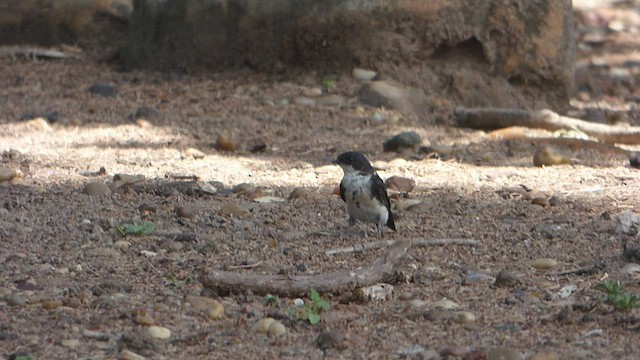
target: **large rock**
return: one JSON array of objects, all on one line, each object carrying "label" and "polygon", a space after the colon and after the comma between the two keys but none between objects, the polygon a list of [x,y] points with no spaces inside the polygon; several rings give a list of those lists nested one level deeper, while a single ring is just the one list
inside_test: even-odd
[{"label": "large rock", "polygon": [[[281,72],[292,66],[312,68],[324,72],[349,72],[355,66],[377,70],[382,76],[422,90],[429,96],[432,106],[450,108],[455,105],[539,108],[548,107],[561,111],[567,106],[572,84],[575,53],[571,0],[532,0],[528,1],[478,0],[367,0],[184,0],[180,1],[136,0],[130,36],[123,53],[123,63],[126,68],[148,68],[187,71],[202,69],[219,70],[235,66],[246,66],[260,70]],[[434,93],[443,96],[431,98]]]}]

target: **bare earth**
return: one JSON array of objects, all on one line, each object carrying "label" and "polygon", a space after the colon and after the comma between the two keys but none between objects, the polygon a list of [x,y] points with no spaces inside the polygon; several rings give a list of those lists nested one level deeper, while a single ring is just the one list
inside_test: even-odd
[{"label": "bare earth", "polygon": [[[623,243],[639,246],[638,240],[616,232],[616,217],[625,211],[638,212],[639,170],[629,167],[627,156],[584,148],[559,147],[575,164],[538,168],[531,163],[538,142],[494,140],[484,132],[436,126],[433,119],[419,119],[389,110],[363,107],[354,96],[360,84],[346,75],[339,78],[330,94],[340,96],[343,104],[322,104],[325,94],[312,105],[298,105],[294,99],[322,86],[322,74],[309,73],[284,79],[242,72],[193,76],[120,72],[83,57],[63,60],[0,59],[0,166],[20,171],[18,179],[0,184],[0,353],[4,356],[21,352],[38,359],[128,358],[123,349],[155,359],[232,358],[436,358],[499,359],[490,349],[510,348],[537,359],[639,359],[640,310],[623,313],[597,301],[604,295],[595,287],[604,279],[618,279],[630,293],[640,293],[639,275],[621,270],[634,260],[622,257]],[[265,304],[263,294],[211,292],[202,285],[208,270],[223,269],[253,274],[314,274],[365,266],[384,254],[385,249],[326,256],[326,250],[378,240],[356,231],[345,237],[346,214],[335,189],[343,173],[329,162],[345,150],[363,150],[380,169],[380,177],[401,176],[416,180],[416,189],[394,200],[398,233],[385,229],[385,239],[426,238],[466,238],[478,240],[479,246],[453,245],[412,248],[400,269],[410,280],[394,284],[395,298],[378,302],[357,301],[348,294],[320,294],[332,304],[318,326],[293,318],[286,309],[295,307],[292,298],[280,298],[280,306]],[[578,11],[580,50],[574,115],[598,122],[621,118],[637,127],[639,66],[637,56],[640,16],[636,9],[621,7]],[[412,148],[401,153],[382,153],[382,143],[392,135],[413,129],[441,156],[430,156]],[[177,241],[158,235],[120,235],[117,229],[125,224],[152,222],[158,232],[195,233],[196,241]],[[112,185],[114,174],[145,175],[145,179],[102,196],[87,196],[84,185],[93,181]],[[255,332],[252,326],[267,315],[283,322],[287,332],[279,337]],[[221,302],[225,314],[218,318],[186,300],[188,295],[202,295]],[[324,330],[343,334],[345,340],[322,351],[315,341]],[[87,91],[94,83],[110,83],[118,89],[117,97],[103,97]],[[172,331],[168,339],[153,339],[146,333],[152,323]],[[519,280],[497,287],[492,279],[504,268]],[[535,259],[553,258],[559,265],[549,270],[533,268]],[[435,303],[446,298],[459,305],[459,309],[440,310]],[[216,144],[220,135],[236,147],[228,152]],[[170,174],[197,175],[197,183],[174,179]],[[548,207],[531,204],[533,198],[553,199]],[[592,271],[560,274],[583,266]],[[472,313],[476,320],[461,317],[460,310]],[[562,295],[567,286],[574,286],[574,292]],[[406,209],[407,199],[420,202]],[[93,174],[103,166],[107,174]]]}]

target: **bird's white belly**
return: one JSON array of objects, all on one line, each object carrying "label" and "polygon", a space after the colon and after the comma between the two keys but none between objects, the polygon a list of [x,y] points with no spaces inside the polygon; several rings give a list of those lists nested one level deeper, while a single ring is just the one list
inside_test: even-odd
[{"label": "bird's white belly", "polygon": [[378,200],[370,196],[370,187],[369,178],[364,176],[354,175],[345,178],[345,183],[347,190],[345,196],[347,211],[350,216],[359,221],[365,222],[386,224],[389,214],[387,208]]}]

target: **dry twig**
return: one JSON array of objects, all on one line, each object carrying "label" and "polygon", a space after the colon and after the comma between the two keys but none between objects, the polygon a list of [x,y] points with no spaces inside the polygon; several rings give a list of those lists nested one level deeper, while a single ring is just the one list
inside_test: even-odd
[{"label": "dry twig", "polygon": [[241,291],[251,291],[257,294],[273,294],[283,296],[301,296],[305,294],[312,288],[322,293],[344,291],[351,291],[357,288],[382,282],[393,274],[412,245],[410,241],[402,241],[394,244],[380,257],[369,266],[353,270],[347,270],[309,275],[261,275],[215,270],[205,274],[203,282],[205,286],[225,293],[235,293]]},{"label": "dry twig", "polygon": [[36,57],[58,59],[69,57],[63,52],[56,50],[38,48],[32,47],[10,46],[0,46],[0,57],[10,57],[15,58],[19,56],[30,58],[38,58]]},{"label": "dry twig", "polygon": [[560,115],[550,110],[528,111],[516,109],[478,108],[460,108],[455,110],[454,115],[457,126],[484,129],[493,129],[517,126],[546,129],[551,131],[575,129],[584,133],[591,137],[607,143],[636,144],[640,143],[640,127],[624,126],[613,126],[604,124],[594,123]]},{"label": "dry twig", "polygon": [[[379,241],[371,242],[329,250],[324,253],[327,255],[331,255],[353,253],[385,247],[394,245],[397,241],[395,240],[383,240]],[[471,239],[430,239],[417,238],[406,240],[417,246],[422,247],[448,245],[469,245],[474,246],[479,244],[478,240]]]}]

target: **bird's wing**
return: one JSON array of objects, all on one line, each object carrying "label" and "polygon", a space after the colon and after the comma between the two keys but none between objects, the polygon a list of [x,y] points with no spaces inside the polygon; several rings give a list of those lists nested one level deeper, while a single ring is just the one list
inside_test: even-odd
[{"label": "bird's wing", "polygon": [[340,184],[340,196],[342,200],[346,202],[346,189],[344,185],[344,180],[342,180]]},{"label": "bird's wing", "polygon": [[372,195],[376,198],[380,200],[385,207],[390,211],[390,203],[384,182],[382,180],[378,175],[374,173],[371,178],[371,186],[370,190]]},{"label": "bird's wing", "polygon": [[372,176],[371,187],[371,192],[374,197],[380,200],[383,205],[387,208],[389,215],[388,214],[387,226],[395,231],[396,230],[392,212],[391,211],[390,200],[389,200],[385,184],[382,180],[375,172]]}]

